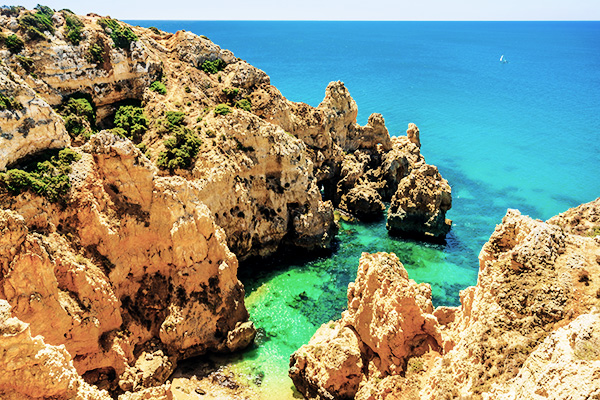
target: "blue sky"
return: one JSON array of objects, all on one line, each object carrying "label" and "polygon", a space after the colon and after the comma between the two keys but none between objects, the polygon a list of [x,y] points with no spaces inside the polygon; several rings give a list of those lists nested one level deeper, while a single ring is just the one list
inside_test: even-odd
[{"label": "blue sky", "polygon": [[120,0],[89,1],[65,0],[35,0],[16,3],[32,9],[39,1],[55,9],[68,8],[78,14],[86,14],[92,12],[121,19],[167,19],[190,20],[600,20],[600,0],[351,0],[253,0],[172,0],[166,1]]}]

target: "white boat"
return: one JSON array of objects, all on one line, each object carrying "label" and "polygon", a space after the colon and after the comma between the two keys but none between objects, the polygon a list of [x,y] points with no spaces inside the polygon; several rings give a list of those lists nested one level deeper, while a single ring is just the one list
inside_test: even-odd
[{"label": "white boat", "polygon": [[503,57],[505,56],[503,54],[500,58],[500,62],[503,63],[508,63],[507,59]]}]

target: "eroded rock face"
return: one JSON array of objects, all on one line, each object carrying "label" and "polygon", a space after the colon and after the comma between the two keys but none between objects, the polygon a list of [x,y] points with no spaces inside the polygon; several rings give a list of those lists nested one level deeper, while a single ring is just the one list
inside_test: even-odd
[{"label": "eroded rock face", "polygon": [[70,144],[70,138],[65,128],[62,118],[17,75],[10,70],[4,63],[0,63],[0,86],[2,90],[1,94],[14,100],[17,108],[0,109],[0,170],[26,156],[48,149],[62,148]]},{"label": "eroded rock face", "polygon": [[435,166],[423,164],[411,170],[408,176],[402,179],[392,200],[388,214],[387,227],[391,234],[410,237],[424,238],[432,240],[443,240],[451,227],[451,221],[445,218],[446,213],[451,207],[452,202],[451,195],[451,189],[447,181],[443,179]]},{"label": "eroded rock face", "polygon": [[372,186],[364,185],[354,186],[348,193],[343,195],[340,204],[340,208],[345,211],[352,213],[358,218],[365,221],[380,219],[383,215],[385,208],[380,195]]},{"label": "eroded rock face", "polygon": [[431,290],[428,284],[417,284],[408,278],[407,272],[394,254],[382,253],[371,254],[363,253],[360,260],[356,281],[350,284],[348,290],[348,310],[343,313],[340,321],[324,324],[313,337],[309,343],[295,352],[290,358],[290,376],[298,389],[308,398],[337,399],[353,398],[366,385],[371,385],[388,376],[405,374],[408,358],[421,356],[428,351],[440,349],[443,345],[437,319],[432,315]]},{"label": "eroded rock face", "polygon": [[[343,399],[335,390],[346,382],[354,389],[358,383],[355,399],[413,398],[418,399],[460,398],[487,399],[589,398],[599,394],[597,380],[600,373],[600,354],[598,350],[598,326],[597,294],[600,289],[600,262],[600,240],[568,232],[586,232],[568,223],[568,231],[554,224],[546,223],[523,216],[517,210],[509,210],[481,251],[478,285],[461,291],[461,306],[456,308],[442,307],[432,310],[427,287],[411,283],[404,275],[406,270],[395,267],[396,257],[391,255],[362,255],[356,282],[349,285],[349,305],[341,320],[333,324],[329,335],[325,324],[310,342],[292,355],[290,374],[299,389],[309,398]],[[362,377],[349,379],[346,373],[337,374],[321,361],[319,357],[348,354],[358,348],[361,352]],[[349,341],[343,346],[333,346],[340,325],[352,328],[362,345],[356,346]],[[572,222],[578,219],[586,227],[593,202],[561,214]],[[365,265],[382,265],[371,272],[365,270]]]},{"label": "eroded rock face", "polygon": [[101,391],[85,382],[77,372],[72,361],[72,357],[63,346],[54,346],[47,344],[42,336],[32,336],[29,325],[13,316],[9,303],[5,300],[0,299],[0,395],[2,399],[15,400],[41,398],[69,399],[110,400],[111,398],[106,391]]},{"label": "eroded rock face", "polygon": [[[81,160],[73,165],[71,194],[65,207],[48,204],[42,198],[25,193],[15,197],[4,195],[1,200],[3,207],[15,211],[2,211],[0,230],[12,232],[2,236],[0,247],[2,271],[0,294],[13,306],[13,314],[29,324],[33,335],[43,335],[47,344],[64,346],[74,359],[74,366],[86,379],[113,387],[118,382],[122,389],[131,390],[164,382],[176,365],[177,359],[211,351],[232,351],[250,343],[255,328],[243,323],[248,317],[243,301],[244,290],[237,278],[237,260],[227,247],[224,233],[214,222],[211,211],[200,201],[200,190],[191,183],[179,177],[157,177],[155,168],[130,141],[103,132],[95,135],[83,149]],[[145,350],[151,343],[155,350]]]}]

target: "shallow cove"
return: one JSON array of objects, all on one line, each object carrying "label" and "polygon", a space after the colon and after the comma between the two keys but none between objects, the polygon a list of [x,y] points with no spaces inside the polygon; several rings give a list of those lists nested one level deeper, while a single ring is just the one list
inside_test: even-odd
[{"label": "shallow cove", "polygon": [[[172,32],[182,28],[207,37],[269,74],[272,82],[287,98],[318,106],[328,82],[342,79],[359,106],[358,122],[364,124],[371,112],[382,112],[391,135],[403,135],[409,122],[417,123],[421,131],[422,152],[428,163],[435,164],[452,186],[453,208],[448,215],[454,222],[446,248],[388,238],[384,223],[366,225],[343,223],[338,238],[338,250],[330,257],[303,263],[288,262],[268,270],[240,268],[240,277],[246,287],[246,301],[252,321],[265,330],[258,347],[225,361],[252,380],[259,378],[264,398],[283,399],[292,397],[291,382],[287,377],[289,355],[308,340],[320,324],[337,317],[346,304],[346,285],[354,278],[361,251],[395,251],[413,279],[431,283],[435,305],[458,305],[458,291],[477,282],[477,254],[509,207],[542,220],[600,195],[600,142],[597,137],[600,130],[600,22],[317,22],[213,21],[129,21],[146,27],[153,26]],[[509,62],[505,64],[498,62],[502,54]]]}]

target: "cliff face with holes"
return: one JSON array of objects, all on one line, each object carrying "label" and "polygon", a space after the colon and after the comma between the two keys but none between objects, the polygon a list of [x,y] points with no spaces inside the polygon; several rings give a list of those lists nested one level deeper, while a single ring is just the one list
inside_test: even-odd
[{"label": "cliff face with holes", "polygon": [[307,344],[295,352],[290,361],[290,375],[299,390],[308,398],[333,399],[382,399],[389,398],[422,399],[459,398],[486,399],[593,398],[600,395],[600,316],[598,307],[600,295],[600,237],[597,232],[600,198],[544,222],[524,216],[515,210],[509,210],[481,251],[478,284],[461,292],[461,307],[432,309],[430,286],[409,280],[405,269],[394,254],[363,254],[360,261],[357,278],[348,288],[348,310],[343,313],[341,320],[323,325]]},{"label": "cliff face with holes", "polygon": [[[256,334],[243,304],[244,290],[237,278],[238,259],[267,255],[292,247],[308,250],[327,249],[336,231],[333,215],[334,206],[365,219],[383,218],[383,201],[389,201],[410,173],[424,164],[416,127],[410,125],[408,135],[391,139],[381,115],[373,113],[364,127],[356,124],[357,106],[342,82],[331,82],[319,107],[288,101],[274,88],[266,74],[203,37],[182,31],[175,34],[135,27],[93,14],[85,16],[39,7],[31,12],[18,7],[0,9],[0,200],[0,346],[10,350],[0,372],[0,397],[106,398],[107,394],[88,384],[108,390],[112,396],[163,384],[181,359],[208,352],[231,352],[248,345]],[[47,152],[70,146],[78,157],[69,167],[52,168]],[[37,360],[48,360],[18,391],[12,378],[33,367]],[[147,396],[170,396],[168,387],[161,386]],[[127,106],[132,111],[117,124],[115,114]],[[163,162],[167,153],[173,157],[168,168]]]}]

